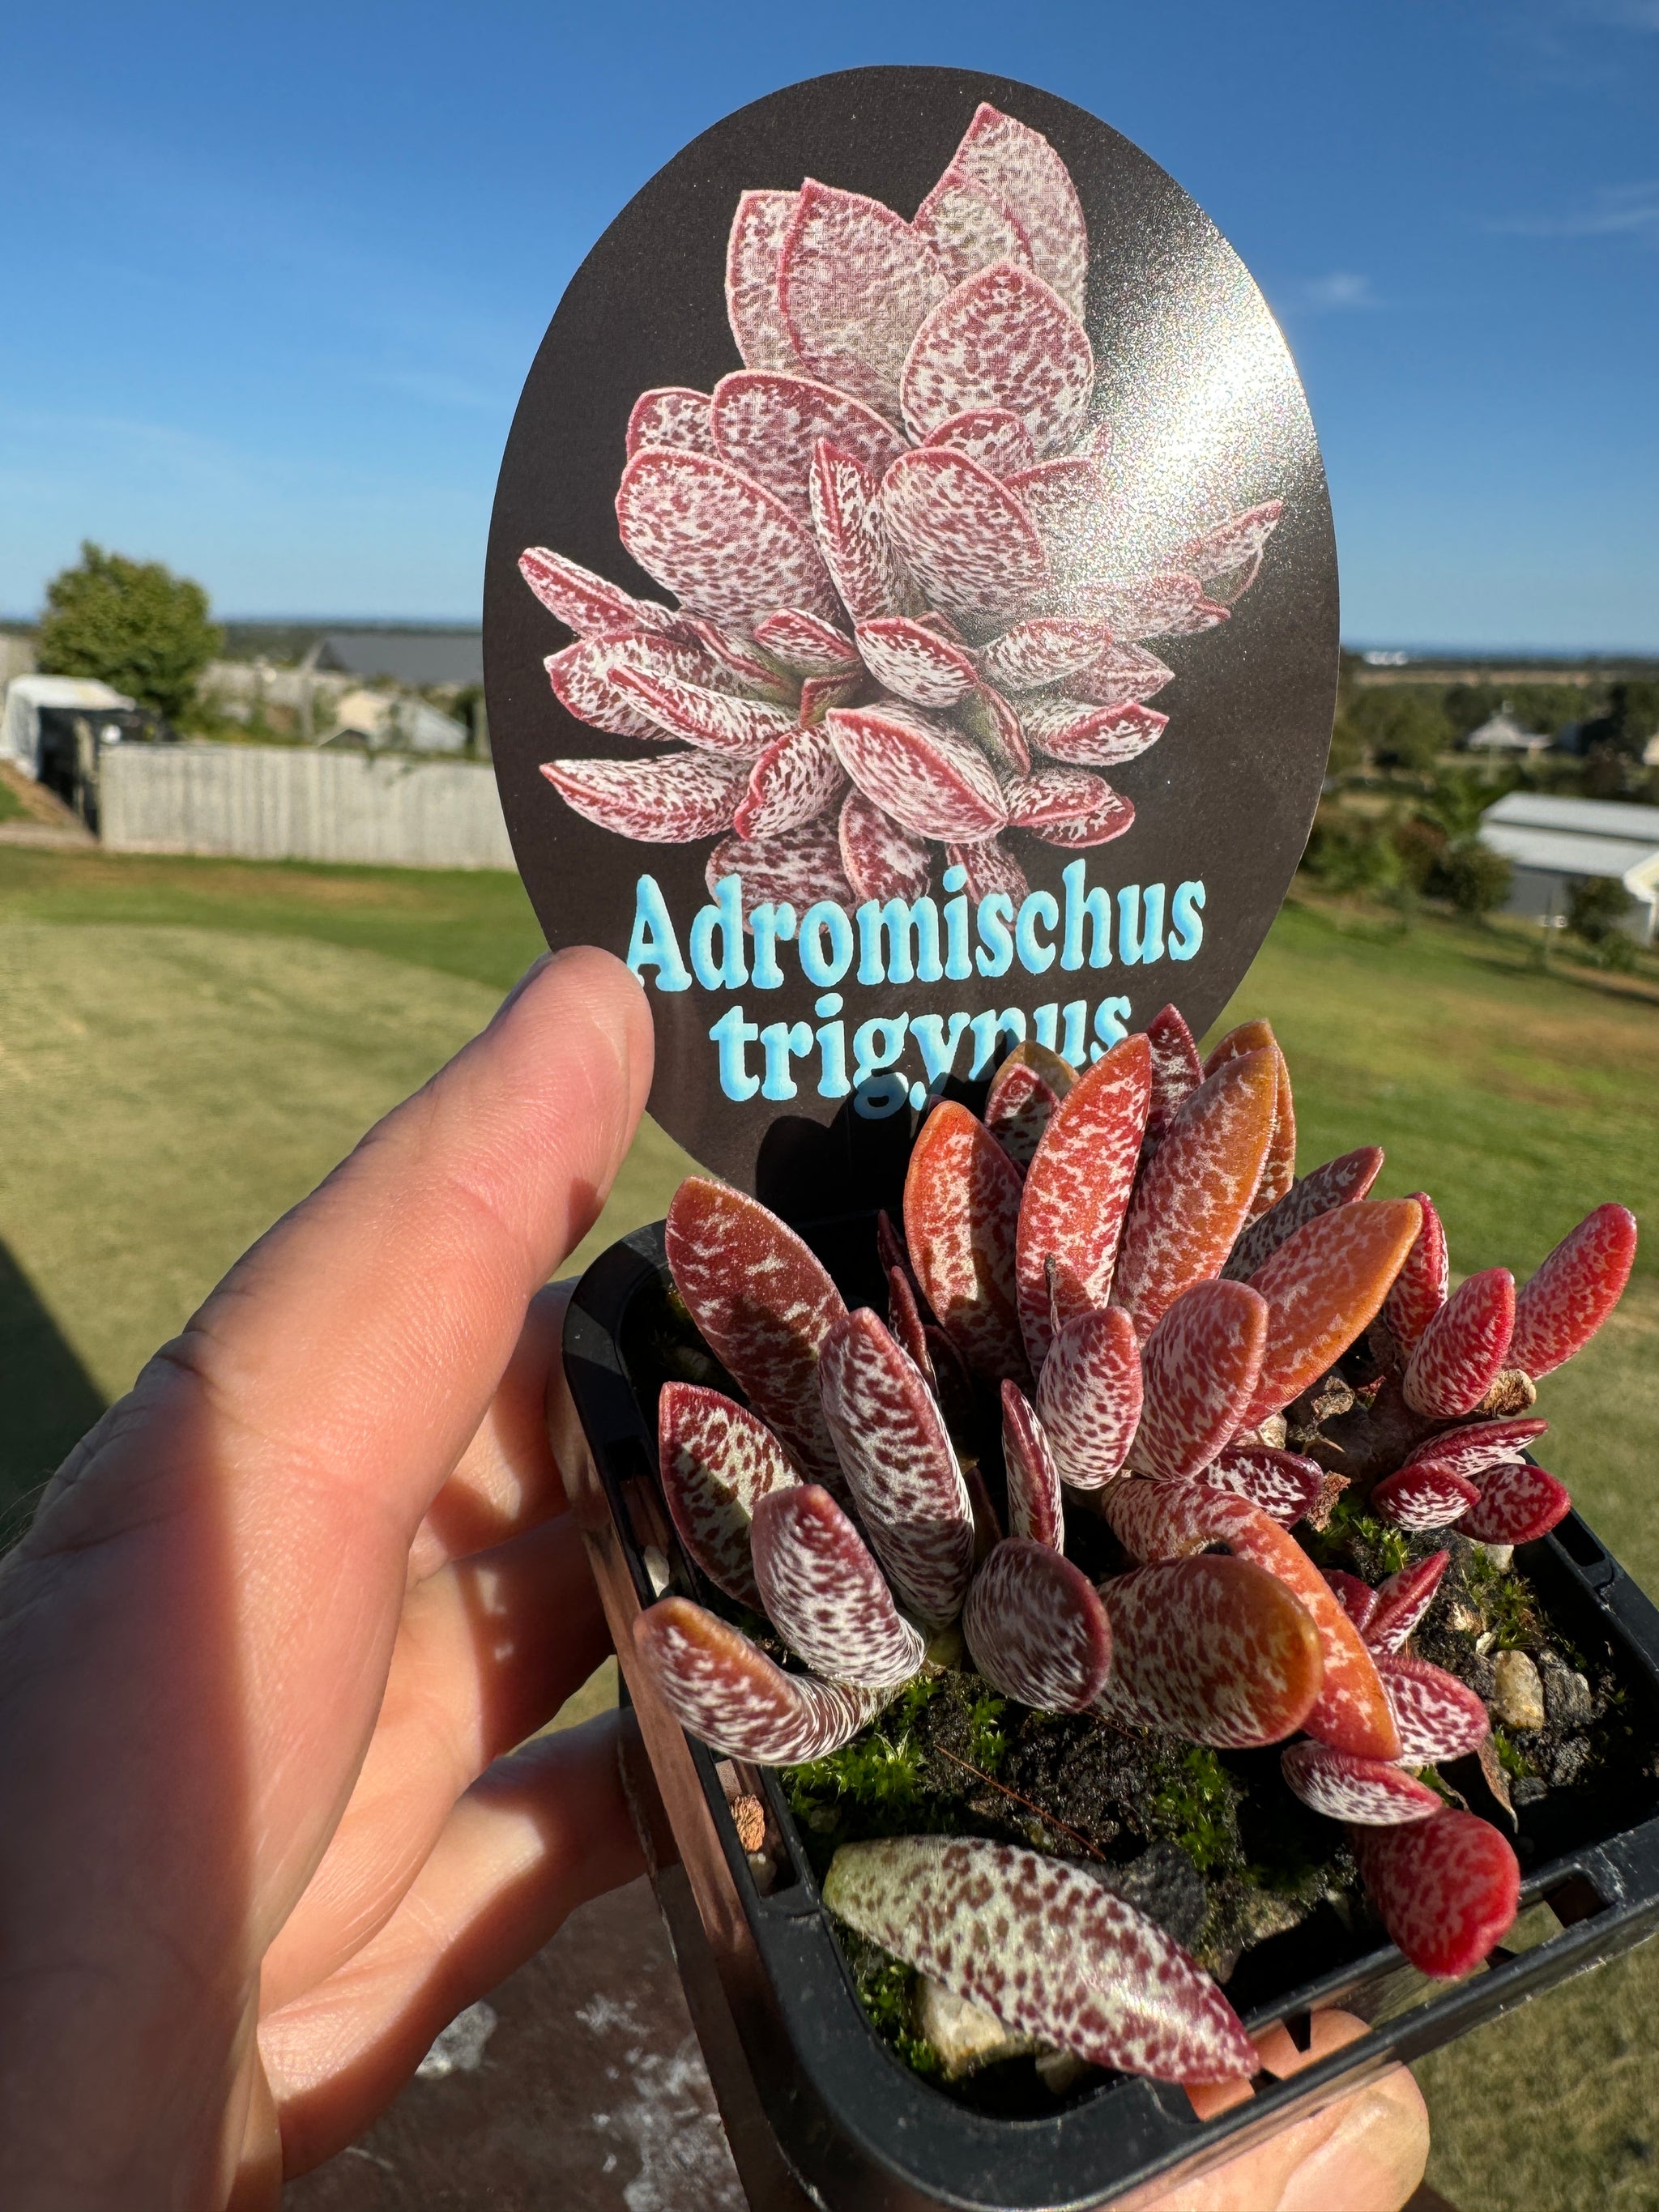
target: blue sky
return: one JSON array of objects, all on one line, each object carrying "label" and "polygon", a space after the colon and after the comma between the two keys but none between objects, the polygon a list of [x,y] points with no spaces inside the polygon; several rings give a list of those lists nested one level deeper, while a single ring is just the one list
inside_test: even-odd
[{"label": "blue sky", "polygon": [[1284,0],[930,5],[547,5],[117,6],[85,0],[9,15],[0,356],[0,611],[26,612],[86,535],[198,575],[223,613],[474,617],[498,458],[524,373],[565,281],[612,214],[688,137],[731,108],[793,79],[869,61],[943,62],[991,69],[1052,88],[1134,137],[1199,198],[1249,262],[1287,331],[1307,384],[1331,475],[1343,569],[1345,635],[1359,643],[1659,650],[1659,0]]}]

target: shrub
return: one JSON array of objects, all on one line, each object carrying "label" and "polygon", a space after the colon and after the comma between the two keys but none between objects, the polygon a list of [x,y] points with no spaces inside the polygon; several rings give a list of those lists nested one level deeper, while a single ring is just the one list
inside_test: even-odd
[{"label": "shrub", "polygon": [[100,679],[171,720],[190,704],[199,674],[222,646],[223,632],[210,621],[207,593],[196,582],[175,576],[160,562],[138,562],[87,541],[78,566],[61,571],[46,587],[46,610],[39,632],[38,659],[42,672]]},{"label": "shrub", "polygon": [[1571,884],[1568,892],[1567,931],[1589,950],[1599,965],[1610,969],[1628,969],[1634,963],[1636,946],[1621,926],[1633,904],[1621,881],[1609,877],[1595,877]]}]

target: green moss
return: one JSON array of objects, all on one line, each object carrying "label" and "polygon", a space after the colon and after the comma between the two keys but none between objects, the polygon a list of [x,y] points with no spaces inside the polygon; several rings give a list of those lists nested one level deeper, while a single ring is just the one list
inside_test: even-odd
[{"label": "green moss", "polygon": [[1320,1567],[1344,1567],[1375,1584],[1407,1566],[1412,1555],[1407,1532],[1387,1523],[1368,1512],[1349,1491],[1338,1500],[1323,1530],[1315,1530],[1304,1523],[1296,1533],[1308,1552]]},{"label": "green moss", "polygon": [[1478,1606],[1498,1650],[1530,1649],[1536,1645],[1545,1631],[1528,1581],[1513,1570],[1499,1569],[1483,1548],[1471,1545],[1462,1561],[1465,1585],[1473,1601]]},{"label": "green moss", "polygon": [[837,1930],[859,1997],[872,2027],[902,2061],[925,2079],[942,2083],[946,2070],[937,2049],[915,2029],[916,1978],[915,1972],[846,1924],[837,1921]]},{"label": "green moss", "polygon": [[1149,1831],[1155,1838],[1178,1842],[1201,1874],[1231,1869],[1240,1856],[1237,1815],[1237,1788],[1213,1750],[1194,1745],[1183,1752],[1178,1773],[1153,1795],[1149,1810]]},{"label": "green moss", "polygon": [[1500,1724],[1493,1723],[1492,1735],[1499,1763],[1507,1774],[1516,1779],[1526,1778],[1536,1772],[1534,1765],[1507,1729]]}]

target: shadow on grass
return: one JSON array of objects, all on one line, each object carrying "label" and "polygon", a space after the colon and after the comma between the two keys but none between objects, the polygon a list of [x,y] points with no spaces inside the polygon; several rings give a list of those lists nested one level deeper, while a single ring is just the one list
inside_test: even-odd
[{"label": "shadow on grass", "polygon": [[5,1411],[0,1424],[0,1550],[23,1533],[44,1485],[77,1440],[105,1411],[105,1401],[27,1276],[3,1242],[0,1240],[0,1404]]}]

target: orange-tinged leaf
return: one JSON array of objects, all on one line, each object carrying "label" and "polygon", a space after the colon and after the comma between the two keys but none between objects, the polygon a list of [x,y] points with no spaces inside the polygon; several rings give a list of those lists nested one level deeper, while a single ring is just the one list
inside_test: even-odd
[{"label": "orange-tinged leaf", "polygon": [[1243,1748],[1281,1741],[1303,1726],[1321,1690],[1323,1673],[1322,1638],[1310,1612],[1279,1577],[1247,1559],[1203,1555],[1153,1564],[1105,1582],[1100,1592],[1111,1627],[1112,1669],[1101,1699],[1106,1710],[1216,1747]]},{"label": "orange-tinged leaf", "polygon": [[1267,1340],[1255,1393],[1242,1424],[1250,1427],[1290,1404],[1340,1356],[1375,1317],[1420,1229],[1421,1210],[1413,1200],[1354,1202],[1316,1216],[1284,1243],[1251,1279],[1251,1285],[1267,1299],[1269,1309]]},{"label": "orange-tinged leaf", "polygon": [[1027,1168],[1054,1110],[1075,1084],[1075,1072],[1060,1055],[1033,1040],[1019,1043],[1006,1058],[994,1077],[986,1102],[984,1122],[1018,1167]]},{"label": "orange-tinged leaf", "polygon": [[925,1120],[912,1152],[903,1194],[906,1244],[924,1295],[935,1316],[971,1370],[994,1383],[1027,1374],[1018,1316],[1016,1280],[1016,1243],[1021,1201],[1021,1180],[1018,1168],[986,1127],[959,1103],[947,1100],[936,1106]]},{"label": "orange-tinged leaf", "polygon": [[1190,1476],[1207,1467],[1235,1433],[1255,1385],[1267,1334],[1267,1303],[1247,1285],[1213,1281],[1195,1285],[1176,1300],[1151,1333],[1142,1348],[1144,1404],[1130,1459],[1138,1472],[1162,1476]]},{"label": "orange-tinged leaf", "polygon": [[1218,1042],[1204,1064],[1203,1073],[1206,1078],[1231,1060],[1257,1050],[1270,1049],[1276,1054],[1278,1073],[1273,1132],[1249,1214],[1250,1221],[1257,1220],[1289,1192],[1295,1180],[1296,1130],[1291,1081],[1287,1065],[1268,1021],[1258,1018],[1237,1026]]}]

